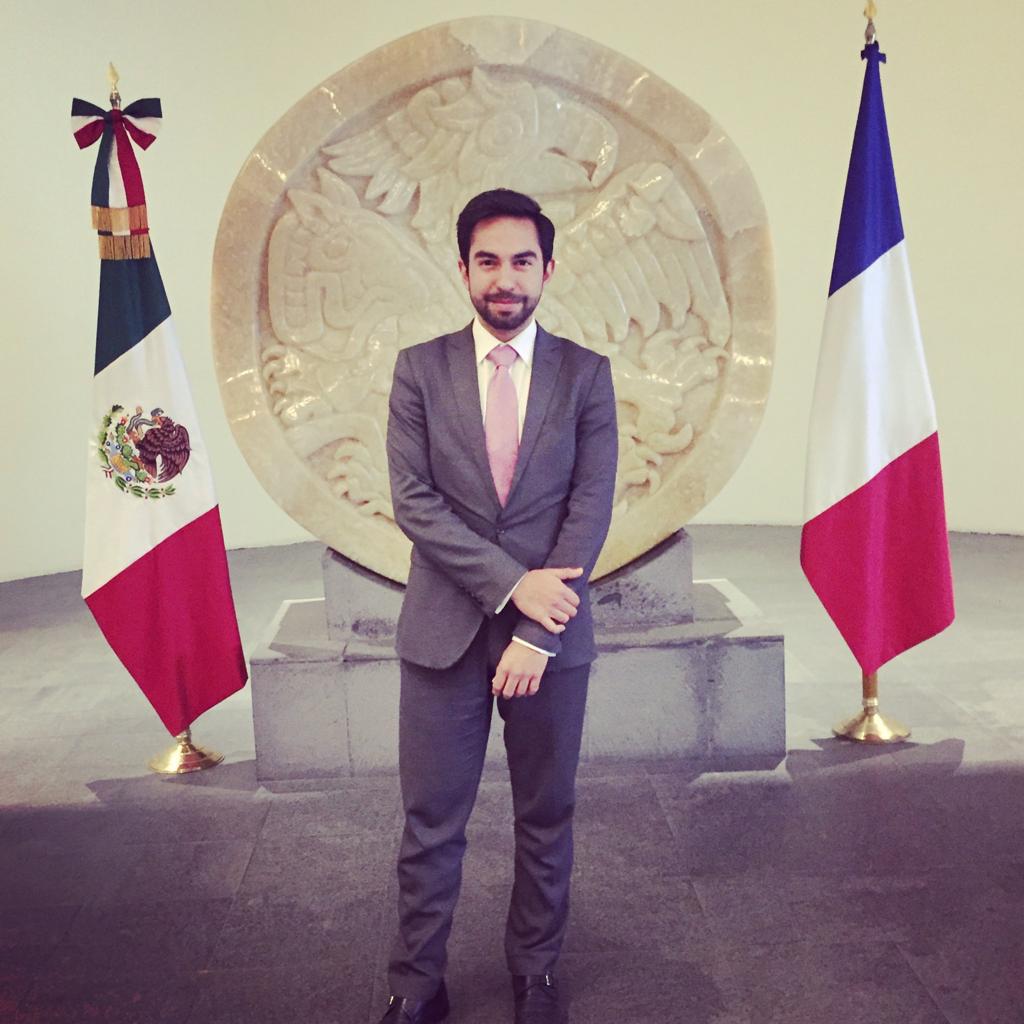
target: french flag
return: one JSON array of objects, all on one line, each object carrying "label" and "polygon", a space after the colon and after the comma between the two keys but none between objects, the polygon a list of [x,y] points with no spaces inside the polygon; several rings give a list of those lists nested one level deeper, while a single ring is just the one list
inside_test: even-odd
[{"label": "french flag", "polygon": [[913,296],[881,89],[880,64],[886,59],[874,42],[861,51],[866,69],[841,216],[812,405],[801,550],[802,569],[866,675],[894,657],[946,628],[955,618],[936,417]]},{"label": "french flag", "polygon": [[[247,674],[233,602],[220,519],[209,464],[159,269],[145,230],[145,256],[132,246],[108,244],[111,238],[144,237],[124,219],[124,210],[142,205],[141,180],[134,196],[131,173],[114,189],[115,167],[130,168],[136,162],[119,149],[132,146],[120,112],[91,109],[92,128],[74,124],[80,146],[101,139],[96,177],[109,184],[112,204],[94,187],[94,217],[101,243],[100,286],[86,498],[86,520],[82,594],[104,635],[172,735],[181,734],[199,715],[244,686]],[[73,115],[83,116],[80,100]]]}]

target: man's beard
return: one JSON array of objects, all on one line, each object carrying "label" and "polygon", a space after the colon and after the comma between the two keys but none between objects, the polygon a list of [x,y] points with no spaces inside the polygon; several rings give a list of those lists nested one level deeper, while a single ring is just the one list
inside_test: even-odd
[{"label": "man's beard", "polygon": [[479,300],[473,300],[473,305],[483,322],[496,330],[505,331],[514,331],[526,324],[533,314],[539,301],[526,297],[515,296],[516,304],[494,307],[489,301],[502,296],[486,296]]}]

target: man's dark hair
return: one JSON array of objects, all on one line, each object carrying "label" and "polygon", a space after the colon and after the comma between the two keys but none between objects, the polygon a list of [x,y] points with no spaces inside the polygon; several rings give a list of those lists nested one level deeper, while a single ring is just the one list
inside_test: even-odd
[{"label": "man's dark hair", "polygon": [[460,255],[464,264],[468,265],[471,239],[474,230],[478,223],[484,220],[497,217],[525,218],[533,221],[536,227],[544,266],[548,264],[552,257],[555,233],[554,224],[541,211],[540,205],[529,196],[506,188],[499,188],[479,194],[469,201],[460,214],[457,223],[457,239]]}]

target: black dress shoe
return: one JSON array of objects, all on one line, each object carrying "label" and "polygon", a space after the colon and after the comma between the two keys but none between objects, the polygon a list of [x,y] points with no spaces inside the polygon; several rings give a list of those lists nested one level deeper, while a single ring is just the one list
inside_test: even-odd
[{"label": "black dress shoe", "polygon": [[419,1001],[404,997],[392,996],[389,1001],[388,1008],[380,1024],[439,1024],[447,1019],[449,1011],[449,1000],[443,979],[436,993],[429,1000]]},{"label": "black dress shoe", "polygon": [[515,1024],[565,1024],[568,1019],[567,1009],[562,1006],[556,981],[552,975],[512,975],[512,982],[515,1004]]}]

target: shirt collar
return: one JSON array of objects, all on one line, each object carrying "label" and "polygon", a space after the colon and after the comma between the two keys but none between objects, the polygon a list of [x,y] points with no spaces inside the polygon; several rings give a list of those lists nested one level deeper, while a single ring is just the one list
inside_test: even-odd
[{"label": "shirt collar", "polygon": [[[531,364],[536,338],[537,328],[536,319],[532,317],[516,336],[506,343],[514,348],[527,366]],[[476,317],[473,321],[472,327],[475,349],[476,361],[478,365],[485,359],[487,355],[496,345],[501,344]]]}]

